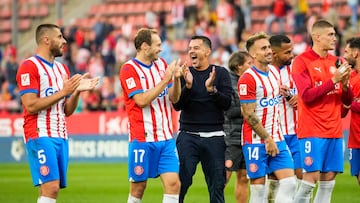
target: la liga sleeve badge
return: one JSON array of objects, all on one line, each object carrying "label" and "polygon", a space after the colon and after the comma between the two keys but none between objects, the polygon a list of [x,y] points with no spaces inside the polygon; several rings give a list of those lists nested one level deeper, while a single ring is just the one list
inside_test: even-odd
[{"label": "la liga sleeve badge", "polygon": [[129,77],[131,78],[126,79],[126,84],[128,89],[131,89],[136,87],[136,85],[135,81],[133,77]]},{"label": "la liga sleeve badge", "polygon": [[29,73],[24,73],[26,74],[21,74],[21,85],[24,86],[29,86],[30,84],[30,77]]},{"label": "la liga sleeve badge", "polygon": [[239,94],[242,95],[247,95],[247,84],[240,84],[239,87]]}]

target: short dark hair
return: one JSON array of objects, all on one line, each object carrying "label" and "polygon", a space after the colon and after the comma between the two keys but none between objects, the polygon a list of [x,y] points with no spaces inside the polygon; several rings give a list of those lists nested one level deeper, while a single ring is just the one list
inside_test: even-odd
[{"label": "short dark hair", "polygon": [[287,44],[291,42],[290,38],[285,35],[280,34],[278,35],[274,35],[269,38],[269,41],[271,45],[271,47],[281,47],[282,44],[285,43]]},{"label": "short dark hair", "polygon": [[349,46],[351,49],[355,48],[360,50],[360,37],[353,37],[349,39],[346,41],[346,44],[349,44]]},{"label": "short dark hair", "polygon": [[60,27],[54,24],[39,24],[41,25],[37,26],[35,36],[37,45],[38,44],[39,44],[41,40],[42,37],[44,36],[46,32],[52,29],[60,29]]},{"label": "short dark hair", "polygon": [[134,43],[136,50],[140,50],[141,46],[144,42],[148,44],[150,46],[152,43],[152,34],[157,34],[157,31],[154,29],[144,28],[140,28],[142,29],[139,29],[135,36],[134,41]]},{"label": "short dark hair", "polygon": [[252,46],[253,46],[255,42],[261,39],[269,39],[268,35],[264,32],[261,32],[257,33],[249,37],[246,42],[246,48],[248,52],[249,50]]},{"label": "short dark hair", "polygon": [[212,45],[211,41],[208,37],[200,35],[196,35],[192,37],[191,40],[195,40],[198,39],[202,40],[205,45],[206,45],[211,49],[212,49]]},{"label": "short dark hair", "polygon": [[312,28],[312,32],[315,29],[319,29],[330,28],[334,28],[334,26],[329,22],[323,19],[321,19],[317,21],[313,24]]},{"label": "short dark hair", "polygon": [[245,61],[246,58],[249,57],[251,58],[250,54],[248,52],[244,51],[238,51],[233,53],[232,53],[229,59],[228,65],[230,70],[233,72],[237,72],[237,66],[240,65],[244,65]]}]

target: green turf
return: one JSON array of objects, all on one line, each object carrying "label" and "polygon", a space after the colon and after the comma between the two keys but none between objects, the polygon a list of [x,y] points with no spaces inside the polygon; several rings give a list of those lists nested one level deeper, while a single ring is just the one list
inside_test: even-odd
[{"label": "green turf", "polygon": [[[128,194],[129,184],[127,180],[127,168],[126,164],[94,163],[70,163],[68,177],[68,188],[61,190],[57,203],[105,203],[126,202]],[[0,203],[27,203],[36,202],[37,188],[32,186],[29,169],[27,164],[0,164]],[[337,177],[337,181],[332,198],[332,203],[356,203],[360,202],[360,188],[357,184],[355,178],[349,175],[349,167],[347,163],[345,166],[345,173]],[[202,203],[209,202],[207,190],[203,176],[199,167],[194,179],[194,183],[191,187],[187,196],[185,202],[190,203]],[[148,183],[146,192],[143,199],[143,203],[157,203],[162,201],[162,187],[159,179],[151,179]],[[234,179],[233,177],[226,191],[226,202],[231,203],[235,202],[233,194]]]}]

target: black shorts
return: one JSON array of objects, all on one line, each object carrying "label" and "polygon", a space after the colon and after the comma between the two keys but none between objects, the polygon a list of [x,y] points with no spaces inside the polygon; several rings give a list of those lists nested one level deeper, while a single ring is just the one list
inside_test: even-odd
[{"label": "black shorts", "polygon": [[227,145],[225,153],[225,160],[232,160],[233,164],[234,165],[230,168],[227,168],[228,171],[237,171],[241,169],[246,169],[246,166],[244,157],[241,145]]}]

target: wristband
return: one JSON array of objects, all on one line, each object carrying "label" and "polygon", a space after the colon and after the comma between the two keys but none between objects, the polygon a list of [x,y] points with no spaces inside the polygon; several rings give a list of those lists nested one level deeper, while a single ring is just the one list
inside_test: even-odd
[{"label": "wristband", "polygon": [[343,107],[347,109],[350,109],[351,108],[351,104],[349,105],[347,105],[343,104]]}]

